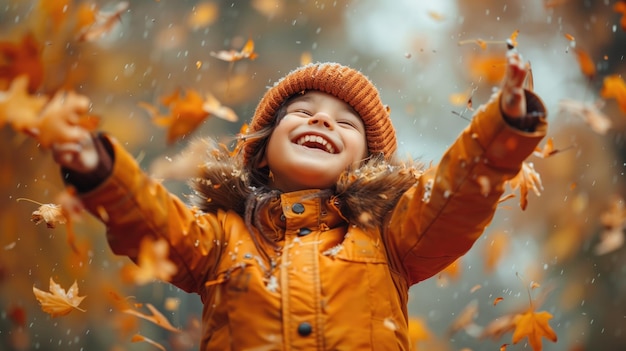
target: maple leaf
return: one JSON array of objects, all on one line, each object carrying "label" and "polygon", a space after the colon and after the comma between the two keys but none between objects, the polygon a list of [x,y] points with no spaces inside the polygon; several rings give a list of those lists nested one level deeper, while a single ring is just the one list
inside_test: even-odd
[{"label": "maple leaf", "polygon": [[15,201],[27,201],[39,205],[39,208],[33,212],[31,216],[31,220],[37,225],[45,221],[47,228],[55,228],[57,224],[64,224],[68,221],[64,214],[60,205],[49,203],[51,204],[43,204],[33,200],[25,198],[19,198]]},{"label": "maple leaf", "polygon": [[623,79],[618,75],[611,75],[604,78],[603,85],[601,89],[600,94],[604,99],[614,98],[623,113],[626,113],[626,85]]},{"label": "maple leaf", "polygon": [[563,149],[555,149],[554,146],[554,142],[552,138],[548,138],[542,149],[538,145],[533,152],[533,155],[544,159],[552,156],[558,153],[568,149],[572,147],[571,146],[567,148]]},{"label": "maple leaf", "polygon": [[169,249],[168,242],[164,239],[153,240],[147,236],[141,241],[137,261],[137,265],[128,265],[123,268],[122,272],[122,276],[125,281],[137,284],[142,285],[157,279],[167,281],[176,273],[177,269],[175,265],[168,259]]},{"label": "maple leaf", "polygon": [[5,89],[8,84],[18,77],[24,75],[28,77],[28,92],[35,92],[42,82],[44,77],[44,67],[39,44],[31,33],[27,33],[23,37],[20,44],[15,44],[11,42],[0,42],[0,89]]},{"label": "maple leaf", "polygon": [[211,52],[210,55],[221,60],[229,62],[233,62],[245,59],[255,60],[259,56],[254,50],[254,43],[252,39],[248,39],[241,51],[231,50],[223,50],[216,52]]},{"label": "maple leaf", "polygon": [[116,4],[115,8],[110,12],[99,11],[95,16],[95,22],[83,28],[78,35],[78,41],[93,41],[102,37],[111,31],[121,20],[122,13],[126,11],[129,6],[128,2],[123,1]]},{"label": "maple leaf", "polygon": [[12,81],[9,90],[0,92],[0,127],[7,123],[11,124],[14,129],[18,131],[23,132],[35,127],[38,122],[38,115],[45,105],[48,99],[44,96],[31,96],[28,92],[28,76],[22,75]]},{"label": "maple leaf", "polygon": [[72,92],[58,91],[42,111],[35,127],[30,131],[44,149],[50,147],[56,143],[80,142],[85,139],[85,132],[94,130],[98,124],[100,118],[86,114],[90,105],[90,101],[87,97]]},{"label": "maple leaf", "polygon": [[611,128],[612,124],[611,120],[603,113],[599,109],[603,102],[599,101],[595,104],[587,104],[579,101],[567,99],[564,99],[559,102],[559,113],[567,113],[580,118],[596,133],[603,135]]},{"label": "maple leaf", "polygon": [[512,342],[516,344],[525,337],[527,338],[530,345],[534,351],[542,351],[542,336],[553,342],[557,342],[557,336],[553,329],[549,326],[548,320],[554,317],[546,311],[536,312],[532,309],[523,314],[516,315],[514,319],[515,329],[512,338]]},{"label": "maple leaf", "polygon": [[70,313],[74,309],[84,312],[86,311],[78,307],[78,306],[86,296],[78,296],[78,288],[76,280],[71,287],[66,291],[50,277],[50,283],[49,292],[42,291],[33,286],[33,291],[36,298],[39,302],[43,311],[47,313],[52,317],[64,316]]},{"label": "maple leaf", "polygon": [[123,312],[143,319],[153,323],[167,330],[178,333],[180,330],[171,325],[171,324],[164,315],[157,310],[154,306],[148,303],[146,306],[150,311],[152,315],[145,314],[139,311],[132,309],[126,309],[121,312]]},{"label": "maple leaf", "polygon": [[539,173],[535,171],[533,163],[524,162],[520,171],[516,176],[508,181],[509,184],[512,190],[520,189],[520,206],[523,211],[527,208],[528,199],[527,199],[529,190],[532,190],[536,196],[540,196],[543,189],[543,187]]}]

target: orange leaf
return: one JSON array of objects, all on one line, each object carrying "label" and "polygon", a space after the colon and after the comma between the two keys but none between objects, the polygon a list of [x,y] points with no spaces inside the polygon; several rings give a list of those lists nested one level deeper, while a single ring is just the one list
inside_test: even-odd
[{"label": "orange leaf", "polygon": [[122,272],[122,277],[124,281],[142,285],[151,282],[156,279],[167,281],[175,274],[177,270],[176,266],[169,259],[169,246],[165,239],[152,240],[151,238],[147,237],[141,241],[137,260],[137,265],[131,264],[123,267]]},{"label": "orange leaf", "polygon": [[186,91],[184,95],[178,90],[172,94],[162,98],[162,103],[171,110],[169,115],[159,115],[157,108],[144,103],[141,106],[147,109],[151,116],[154,123],[160,126],[168,128],[167,139],[167,143],[172,143],[182,137],[192,132],[201,125],[202,122],[209,116],[208,112],[204,110],[204,100],[198,92],[190,89]]},{"label": "orange leaf", "polygon": [[626,85],[623,79],[618,75],[611,75],[604,78],[603,85],[601,89],[600,94],[604,99],[614,98],[623,113],[626,113]]},{"label": "orange leaf", "polygon": [[553,140],[552,138],[548,138],[543,148],[540,148],[538,145],[532,154],[534,155],[541,158],[547,158],[554,155],[558,153],[563,150],[555,149],[554,146]]},{"label": "orange leaf", "polygon": [[157,342],[153,340],[143,336],[139,334],[135,334],[131,339],[131,342],[146,342],[154,346],[163,351],[166,351],[165,347]]},{"label": "orange leaf", "polygon": [[498,232],[490,236],[491,240],[489,244],[485,249],[485,261],[484,259],[485,270],[488,272],[493,272],[497,266],[504,254],[509,244],[509,237],[503,232]]},{"label": "orange leaf", "polygon": [[140,312],[136,310],[130,309],[123,310],[122,312],[144,319],[157,325],[167,330],[174,332],[180,332],[180,330],[171,325],[167,318],[162,314],[152,305],[148,303],[146,306],[150,311],[153,315],[148,315]]},{"label": "orange leaf", "polygon": [[0,42],[0,89],[6,89],[9,83],[18,77],[24,75],[28,76],[28,92],[32,93],[35,92],[42,82],[44,77],[44,67],[41,52],[40,45],[31,33],[24,35],[20,44],[16,44],[9,42]]},{"label": "orange leaf", "polygon": [[483,80],[488,84],[499,84],[504,77],[506,64],[506,58],[500,54],[495,55],[493,54],[483,54],[479,55],[475,55],[470,57],[468,61],[468,68],[471,79],[477,81]]},{"label": "orange leaf", "polygon": [[527,337],[530,345],[534,351],[542,351],[542,336],[553,342],[557,342],[557,336],[553,329],[549,325],[548,320],[554,317],[546,311],[536,312],[531,309],[525,313],[516,315],[514,320],[515,326],[515,330],[512,337],[512,342],[515,344],[525,337]]},{"label": "orange leaf", "polygon": [[587,78],[592,79],[595,77],[596,71],[596,67],[594,62],[590,56],[587,52],[578,48],[574,48],[574,52],[576,55],[581,71]]},{"label": "orange leaf", "polygon": [[448,335],[452,335],[461,330],[466,330],[475,327],[474,320],[478,314],[478,304],[477,300],[472,300],[469,304],[465,306],[448,328]]},{"label": "orange leaf", "polygon": [[246,58],[252,60],[257,59],[258,55],[254,50],[254,43],[252,39],[248,39],[241,51],[229,50],[223,50],[216,52],[211,52],[210,55],[214,57],[224,61],[231,62],[238,61]]},{"label": "orange leaf", "polygon": [[28,92],[28,76],[22,75],[12,81],[9,90],[0,92],[0,127],[7,123],[11,124],[14,129],[18,131],[23,132],[36,127],[38,122],[38,117],[40,112],[43,108],[47,101],[47,98],[43,96],[31,96]]},{"label": "orange leaf", "polygon": [[540,175],[536,172],[532,163],[524,162],[520,171],[516,176],[508,181],[509,184],[513,190],[520,189],[520,206],[522,210],[525,210],[528,202],[527,196],[530,189],[539,197],[543,188]]},{"label": "orange leaf", "polygon": [[33,291],[42,308],[43,311],[47,313],[52,317],[63,316],[69,314],[74,309],[84,312],[86,311],[78,307],[78,306],[86,296],[78,296],[78,288],[76,280],[73,285],[66,291],[57,284],[51,276],[50,281],[49,293],[33,287]]},{"label": "orange leaf", "polygon": [[510,49],[517,47],[518,44],[517,39],[517,38],[519,34],[519,30],[515,30],[507,40],[508,41],[506,41],[509,48]]},{"label": "orange leaf", "polygon": [[[36,130],[35,136],[43,148],[49,147],[55,143],[79,142],[85,138],[86,127],[92,126],[97,126],[99,120],[93,116],[87,115],[90,103],[88,98],[70,91],[68,92],[58,91],[42,112]],[[96,119],[91,123],[89,119]]]},{"label": "orange leaf", "polygon": [[432,332],[428,328],[425,321],[423,319],[416,317],[409,317],[408,326],[408,334],[411,345],[415,346],[418,342],[427,340],[431,338]]},{"label": "orange leaf", "polygon": [[496,297],[498,298],[494,299],[493,304],[494,306],[498,304],[499,303],[505,299],[502,297]]}]

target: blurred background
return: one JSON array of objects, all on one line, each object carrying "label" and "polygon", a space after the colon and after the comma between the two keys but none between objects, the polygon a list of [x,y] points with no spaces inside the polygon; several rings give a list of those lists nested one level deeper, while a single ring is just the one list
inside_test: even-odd
[{"label": "blurred background", "polygon": [[[471,118],[473,110],[486,101],[502,79],[505,41],[517,32],[518,51],[531,63],[534,89],[547,105],[550,123],[548,135],[557,151],[551,157],[529,157],[544,186],[539,197],[531,190],[526,210],[520,209],[519,195],[502,203],[493,222],[471,251],[448,270],[411,288],[409,310],[417,329],[416,350],[499,350],[504,343],[507,350],[530,350],[526,338],[513,346],[510,332],[481,336],[492,323],[529,308],[549,312],[558,342],[543,340],[544,350],[626,350],[626,250],[623,244],[626,107],[600,95],[605,77],[626,74],[626,34],[619,0],[488,0],[392,1],[358,0],[307,1],[301,0],[202,1],[148,0],[125,3],[101,1],[0,0],[0,70],[10,64],[10,45],[20,46],[28,32],[33,36],[35,54],[24,54],[22,63],[35,56],[42,61],[41,82],[36,92],[50,96],[59,89],[72,89],[92,99],[92,113],[101,117],[100,128],[116,136],[140,161],[146,172],[156,162],[172,159],[194,138],[209,136],[229,142],[251,116],[266,87],[293,69],[309,61],[337,61],[363,71],[376,84],[391,112],[402,154],[434,164]],[[197,350],[201,305],[199,299],[160,282],[138,286],[124,283],[119,274],[129,259],[114,256],[106,244],[104,226],[87,215],[74,225],[78,245],[87,255],[75,255],[67,243],[65,224],[52,229],[31,222],[31,215],[39,206],[19,198],[52,204],[63,188],[58,170],[48,153],[29,138],[4,125],[0,132],[0,350],[153,350],[157,346],[130,340],[138,333],[171,350]],[[210,117],[191,133],[172,143],[167,143],[167,129],[155,124],[141,103],[155,105],[179,88],[212,94],[240,117],[237,123]],[[52,318],[42,311],[32,291],[33,286],[47,291],[50,277],[66,289],[76,280],[86,313],[77,310],[64,317]],[[116,296],[132,297],[133,302],[155,305],[183,333],[172,333],[115,309]],[[102,32],[78,39],[73,29],[85,7],[104,16],[122,8],[120,15],[104,23]],[[228,62],[211,55],[224,50],[241,50],[249,39],[259,57]],[[163,183],[181,198],[190,192],[185,182],[167,179]],[[593,127],[600,116],[612,124],[602,132]],[[590,59],[592,71],[585,65],[584,56]],[[472,310],[470,321],[460,322]]]}]

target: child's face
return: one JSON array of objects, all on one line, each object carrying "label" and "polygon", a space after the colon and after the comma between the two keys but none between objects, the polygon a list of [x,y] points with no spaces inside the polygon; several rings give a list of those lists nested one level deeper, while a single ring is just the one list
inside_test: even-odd
[{"label": "child's face", "polygon": [[316,91],[310,91],[290,101],[287,107],[287,113],[278,123],[269,139],[261,166],[268,166],[272,173],[271,186],[284,192],[306,189],[325,189],[333,186],[342,172],[352,165],[357,165],[368,156],[368,151],[364,124],[356,112],[347,104],[334,96]]}]

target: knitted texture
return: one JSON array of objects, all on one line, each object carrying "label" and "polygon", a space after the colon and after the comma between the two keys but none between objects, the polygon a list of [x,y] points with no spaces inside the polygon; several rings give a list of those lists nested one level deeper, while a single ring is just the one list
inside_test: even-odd
[{"label": "knitted texture", "polygon": [[[371,81],[361,73],[351,68],[335,63],[317,63],[303,66],[291,72],[277,82],[265,93],[257,107],[249,127],[248,133],[253,133],[273,123],[278,109],[286,99],[295,94],[310,90],[316,90],[330,94],[349,104],[359,115],[364,123],[367,143],[370,154],[382,154],[388,159],[395,152],[397,145],[395,131],[389,116],[389,110],[381,101],[378,91]],[[249,143],[244,150],[244,162],[248,161],[257,147],[259,141]]]}]

